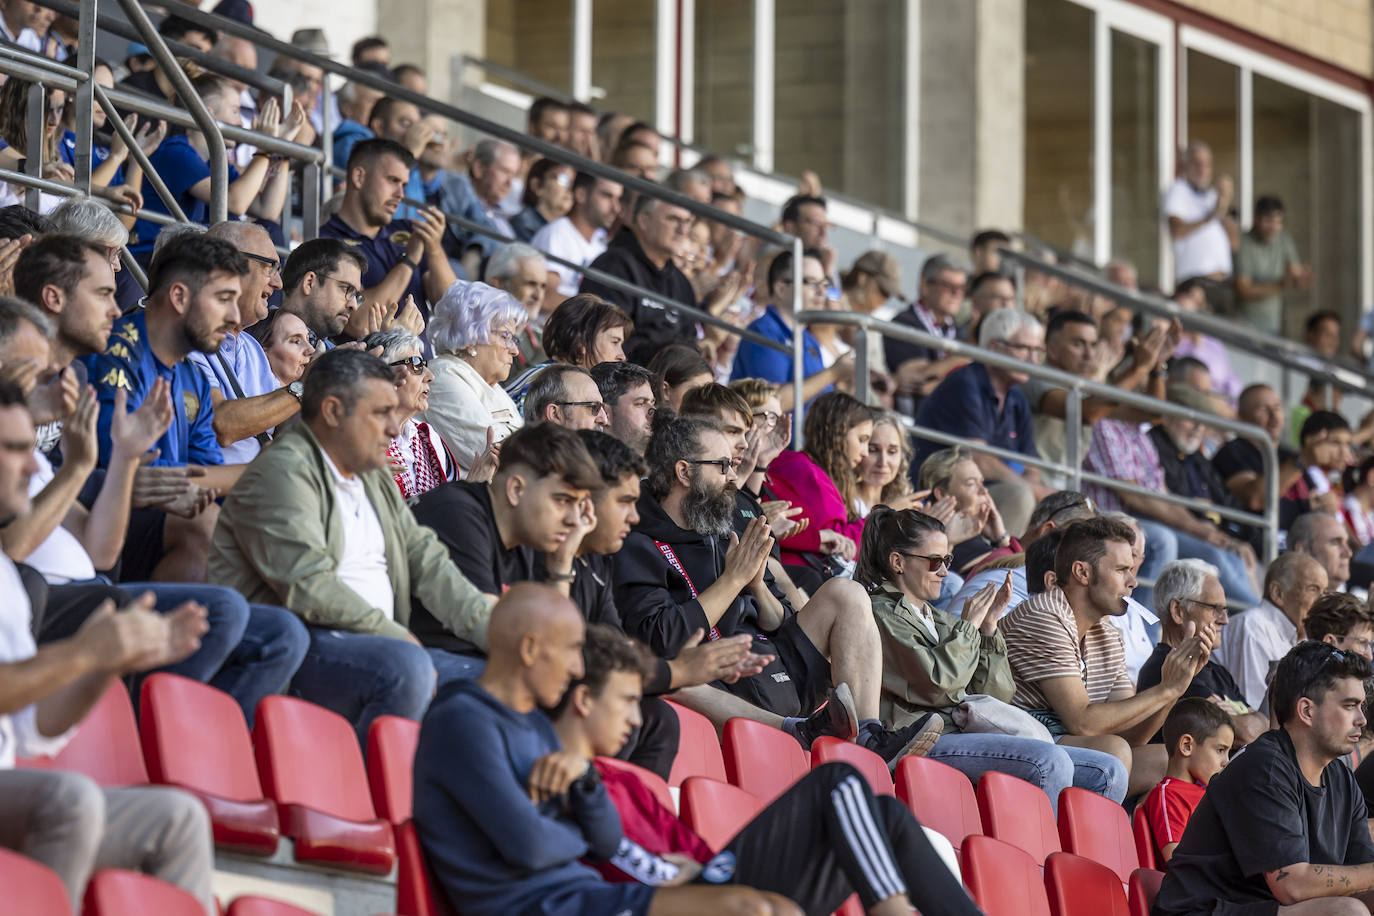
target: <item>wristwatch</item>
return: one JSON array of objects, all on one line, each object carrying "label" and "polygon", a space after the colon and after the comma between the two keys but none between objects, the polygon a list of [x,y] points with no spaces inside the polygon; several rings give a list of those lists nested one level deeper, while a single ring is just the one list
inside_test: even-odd
[{"label": "wristwatch", "polygon": [[292,382],[285,386],[287,391],[299,401],[300,401],[303,395],[303,383],[298,380]]}]

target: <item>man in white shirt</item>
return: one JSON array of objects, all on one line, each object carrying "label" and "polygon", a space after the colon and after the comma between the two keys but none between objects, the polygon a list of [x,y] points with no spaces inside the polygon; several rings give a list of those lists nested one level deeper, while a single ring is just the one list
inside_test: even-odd
[{"label": "man in white shirt", "polygon": [[[589,264],[606,250],[609,229],[620,215],[623,189],[619,184],[585,173],[578,173],[573,184],[574,205],[569,214],[542,227],[532,239],[532,245],[539,250],[583,266]],[[582,275],[571,267],[551,262],[549,266],[548,291],[546,295],[546,311],[550,311],[565,299],[577,294]]]},{"label": "man in white shirt", "polygon": [[46,30],[47,11],[36,3],[25,0],[0,0],[0,29],[3,33],[3,41],[37,53],[41,53],[43,41],[38,29]]},{"label": "man in white shirt", "polygon": [[1165,193],[1164,210],[1173,244],[1176,283],[1196,276],[1220,280],[1232,274],[1231,254],[1236,225],[1229,215],[1234,191],[1230,175],[1219,176],[1213,186],[1212,151],[1206,143],[1194,139],[1184,153],[1183,172]]},{"label": "man in white shirt", "polygon": [[[143,596],[117,614],[109,601],[72,637],[37,649],[31,635],[31,606],[14,562],[0,553],[0,707],[9,711],[0,717],[0,846],[20,852],[55,870],[76,909],[80,904],[85,884],[96,866],[139,869],[184,887],[200,900],[208,915],[216,912],[209,883],[212,864],[211,833],[204,807],[191,796],[173,788],[100,788],[86,776],[69,772],[14,768],[17,759],[58,753],[89,710],[119,677],[182,659],[196,649],[206,628],[204,608],[189,602],[168,615],[155,613],[151,594]],[[0,522],[29,512],[28,479],[36,469],[34,428],[20,389],[0,383]]]},{"label": "man in white shirt", "polygon": [[1219,651],[1221,664],[1229,671],[1251,707],[1265,712],[1268,708],[1266,694],[1271,671],[1276,663],[1297,643],[1301,624],[1313,604],[1327,588],[1328,578],[1325,569],[1310,554],[1291,552],[1280,555],[1268,568],[1263,586],[1264,600],[1256,607],[1230,618],[1225,641]]}]

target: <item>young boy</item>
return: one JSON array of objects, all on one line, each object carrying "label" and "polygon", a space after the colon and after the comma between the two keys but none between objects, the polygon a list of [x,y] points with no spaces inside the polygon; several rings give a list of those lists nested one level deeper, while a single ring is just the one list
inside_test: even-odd
[{"label": "young boy", "polygon": [[1226,764],[1234,739],[1233,725],[1229,715],[1210,700],[1195,697],[1180,700],[1169,713],[1162,730],[1169,757],[1166,777],[1149,794],[1144,803],[1148,823],[1162,859],[1166,862],[1171,858],[1191,815],[1203,798],[1207,784]]}]

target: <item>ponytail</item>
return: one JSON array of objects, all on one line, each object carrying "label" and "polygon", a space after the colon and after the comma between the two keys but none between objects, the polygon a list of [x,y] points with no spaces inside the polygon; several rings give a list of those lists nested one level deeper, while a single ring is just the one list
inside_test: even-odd
[{"label": "ponytail", "polygon": [[865,523],[854,575],[854,580],[871,590],[892,577],[888,559],[893,550],[902,552],[918,549],[931,534],[944,532],[944,525],[938,520],[915,509],[894,510],[886,506],[878,506],[872,510]]}]

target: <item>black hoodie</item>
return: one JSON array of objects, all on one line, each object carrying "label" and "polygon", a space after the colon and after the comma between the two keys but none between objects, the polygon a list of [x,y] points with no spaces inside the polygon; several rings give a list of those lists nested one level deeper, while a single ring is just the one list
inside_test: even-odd
[{"label": "black hoodie", "polygon": [[[624,310],[634,322],[634,330],[624,346],[627,359],[641,365],[648,365],[654,354],[668,344],[681,343],[694,346],[696,342],[696,326],[693,319],[660,303],[614,289],[589,276],[584,276],[579,287],[579,293],[593,293]],[[608,245],[607,250],[592,262],[590,266],[660,294],[670,300],[689,306],[696,306],[696,297],[689,281],[669,258],[661,269],[651,262],[633,233],[627,228],[622,228]]]}]

